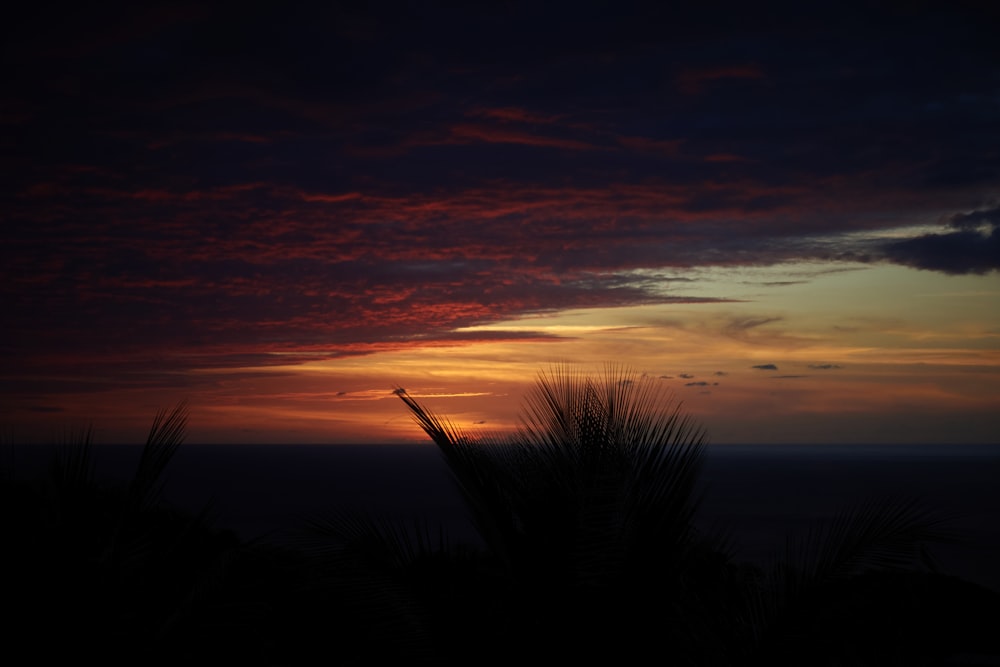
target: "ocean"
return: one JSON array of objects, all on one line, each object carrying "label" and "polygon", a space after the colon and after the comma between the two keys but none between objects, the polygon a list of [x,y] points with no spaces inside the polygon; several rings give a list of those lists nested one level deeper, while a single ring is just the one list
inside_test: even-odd
[{"label": "ocean", "polygon": [[[830,518],[840,510],[873,497],[918,498],[929,508],[955,517],[951,525],[967,543],[931,547],[942,571],[1000,590],[1000,445],[891,445],[709,445],[702,476],[702,501],[698,521],[703,528],[726,532],[739,560],[761,563],[783,546],[786,535],[803,531],[812,523]],[[198,509],[211,502],[216,525],[234,530],[240,537],[281,539],[305,517],[338,507],[353,507],[393,518],[441,524],[454,540],[476,540],[437,448],[428,445],[182,445],[168,469],[164,500],[185,509]],[[127,479],[138,460],[139,446],[106,445],[95,447],[98,475],[110,479]],[[39,446],[16,446],[6,452],[19,474],[35,474],[44,464],[51,449]]]}]

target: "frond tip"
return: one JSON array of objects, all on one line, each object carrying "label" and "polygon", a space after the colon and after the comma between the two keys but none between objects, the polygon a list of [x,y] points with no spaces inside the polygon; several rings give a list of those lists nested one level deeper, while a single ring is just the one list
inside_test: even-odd
[{"label": "frond tip", "polygon": [[397,396],[406,404],[415,422],[439,447],[446,448],[464,440],[464,435],[453,425],[441,419],[420,404],[408,394],[404,388],[396,386],[392,393]]},{"label": "frond tip", "polygon": [[140,456],[139,463],[130,486],[130,496],[136,507],[144,507],[155,503],[160,491],[160,480],[167,466],[184,439],[188,415],[187,401],[181,401],[169,412],[162,410],[155,417]]}]

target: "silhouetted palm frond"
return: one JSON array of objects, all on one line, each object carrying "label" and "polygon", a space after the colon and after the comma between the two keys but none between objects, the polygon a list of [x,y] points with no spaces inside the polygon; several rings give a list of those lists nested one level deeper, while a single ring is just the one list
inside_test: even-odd
[{"label": "silhouetted palm frond", "polygon": [[430,663],[439,658],[442,648],[436,638],[443,633],[454,641],[452,622],[444,623],[438,618],[461,615],[461,590],[475,580],[464,573],[478,571],[475,553],[450,543],[442,527],[434,531],[423,521],[406,522],[350,508],[340,508],[304,518],[295,543],[316,565],[309,580],[311,586],[332,590],[340,606],[349,611],[353,619],[378,638],[374,654],[399,653],[411,660]]},{"label": "silhouetted palm frond", "polygon": [[[768,654],[767,660],[778,660],[779,655],[793,656],[804,647],[820,641],[828,630],[816,621],[839,596],[841,588],[864,573],[912,569],[928,564],[927,544],[955,542],[959,538],[946,527],[951,518],[930,511],[913,499],[874,498],[842,510],[829,520],[817,522],[802,535],[787,537],[783,557],[774,557],[769,573],[760,582],[751,598],[753,605],[749,621],[758,651]],[[837,644],[843,639],[826,637],[826,641]]]},{"label": "silhouetted palm frond", "polygon": [[13,575],[4,595],[11,608],[23,607],[19,627],[24,631],[24,640],[31,645],[35,633],[44,633],[47,643],[32,645],[30,650],[50,650],[56,655],[72,652],[110,662],[134,650],[176,655],[183,637],[225,578],[227,565],[237,542],[235,536],[214,530],[208,525],[206,512],[193,515],[157,503],[164,470],[183,439],[187,411],[183,402],[169,412],[161,412],[154,421],[132,480],[123,487],[96,475],[91,430],[73,436],[54,452],[43,484],[14,478],[6,487],[6,513],[10,547],[4,551]]},{"label": "silhouetted palm frond", "polygon": [[140,510],[150,507],[158,501],[162,486],[161,478],[167,466],[184,439],[188,413],[186,401],[181,401],[170,412],[164,411],[157,412],[141,453],[137,468],[130,483],[128,492],[130,503],[135,509]]},{"label": "silhouetted palm frond", "polygon": [[306,552],[321,555],[348,549],[388,568],[405,566],[419,559],[448,549],[450,545],[443,529],[439,529],[435,539],[428,525],[420,521],[415,521],[412,527],[399,520],[375,516],[368,512],[346,508],[340,508],[305,517],[297,542]]},{"label": "silhouetted palm frond", "polygon": [[520,479],[516,473],[531,464],[527,453],[495,438],[471,438],[415,401],[404,389],[397,388],[395,392],[408,407],[415,421],[435,443],[442,454],[469,513],[472,523],[495,557],[510,568],[514,557],[511,551],[518,542],[518,520],[515,493]]},{"label": "silhouetted palm frond", "polygon": [[[505,565],[512,584],[533,602],[526,604],[542,625],[555,614],[563,622],[591,628],[599,617],[614,623],[611,608],[620,603],[620,591],[683,591],[694,562],[705,556],[705,545],[691,525],[698,503],[695,494],[705,435],[684,416],[663,383],[615,366],[608,366],[603,376],[596,379],[564,365],[539,374],[535,388],[527,395],[519,429],[509,437],[470,438],[419,404],[402,390],[397,390],[417,422],[440,448],[458,486],[474,524],[492,555]],[[657,607],[662,612],[672,601]]]},{"label": "silhouetted palm frond", "polygon": [[811,528],[803,538],[793,536],[788,539],[782,572],[785,585],[794,590],[822,584],[873,569],[895,569],[918,565],[923,557],[923,545],[953,541],[956,536],[946,528],[949,518],[931,512],[912,499],[875,498],[841,511],[829,521],[821,522]]},{"label": "silhouetted palm frond", "polygon": [[69,435],[63,443],[57,447],[50,462],[50,474],[59,485],[76,488],[80,488],[88,486],[94,482],[95,464],[93,453],[93,442],[94,434],[91,427],[81,432]]},{"label": "silhouetted palm frond", "polygon": [[[511,603],[516,604],[515,625],[527,642],[549,642],[550,658],[595,657],[602,645],[616,658],[662,643],[678,664],[759,664],[798,664],[812,659],[810,641],[827,641],[831,660],[850,660],[860,645],[822,634],[827,604],[847,605],[840,589],[866,571],[908,567],[926,558],[925,544],[951,539],[943,520],[910,501],[876,500],[853,507],[814,527],[805,537],[789,539],[784,555],[768,570],[733,563],[727,543],[694,528],[699,503],[698,484],[706,437],[701,428],[685,416],[662,383],[611,364],[598,379],[561,365],[541,374],[526,400],[518,429],[506,437],[472,437],[438,417],[399,388],[397,392],[417,422],[442,452],[473,521],[489,552],[504,568]],[[638,639],[631,649],[625,637]],[[379,530],[369,525],[362,532]]]}]

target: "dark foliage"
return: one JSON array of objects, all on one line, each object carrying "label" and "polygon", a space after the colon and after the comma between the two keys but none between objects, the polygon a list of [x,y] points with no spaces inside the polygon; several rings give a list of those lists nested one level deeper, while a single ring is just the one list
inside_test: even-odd
[{"label": "dark foliage", "polygon": [[233,664],[260,665],[365,664],[510,664],[515,661],[657,661],[680,665],[963,665],[964,655],[999,656],[1000,594],[933,571],[926,545],[953,538],[940,518],[910,501],[883,499],[865,502],[789,542],[768,569],[737,563],[723,538],[696,530],[697,494],[704,435],[654,383],[613,367],[597,380],[561,368],[542,377],[527,403],[521,428],[511,437],[472,439],[397,389],[417,422],[441,450],[482,542],[462,545],[426,523],[409,524],[342,507],[307,517],[299,528],[269,541],[244,542],[209,522],[208,513],[179,512],[164,504],[159,493],[165,469],[184,436],[185,406],[157,416],[131,482],[118,486],[102,483],[89,432],[56,450],[44,479],[23,479],[9,466],[0,475],[3,526],[5,647],[32,662],[99,661],[104,664]]}]

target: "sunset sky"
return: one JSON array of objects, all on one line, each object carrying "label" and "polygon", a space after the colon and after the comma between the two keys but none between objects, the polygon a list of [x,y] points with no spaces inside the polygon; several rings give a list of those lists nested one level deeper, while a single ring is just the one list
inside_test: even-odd
[{"label": "sunset sky", "polygon": [[613,361],[666,384],[716,443],[997,443],[1000,437],[1000,44],[994,3],[691,3],[689,8],[632,9],[631,3],[388,3],[370,11],[336,3],[265,10],[230,5],[121,3],[69,8],[29,2],[4,18],[0,157],[4,178],[0,212],[0,436],[41,440],[92,424],[101,442],[141,442],[156,410],[190,401],[189,443],[423,442],[393,389],[398,386],[469,431],[510,429],[536,372],[565,361],[596,371]]}]

